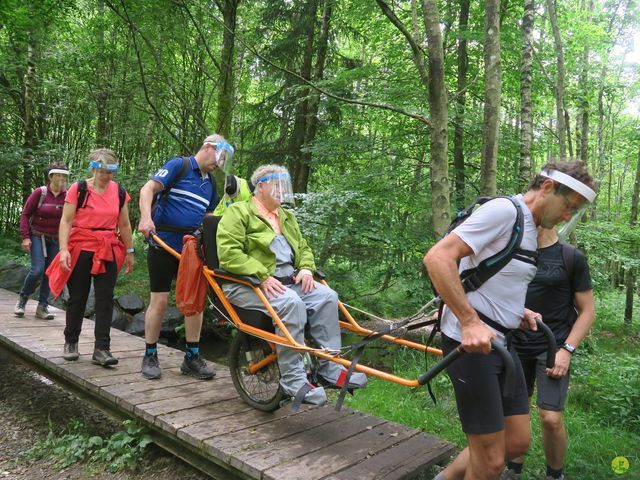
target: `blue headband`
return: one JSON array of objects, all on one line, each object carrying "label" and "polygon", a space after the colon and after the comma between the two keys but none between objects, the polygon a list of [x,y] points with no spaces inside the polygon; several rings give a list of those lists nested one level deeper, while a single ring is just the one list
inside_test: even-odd
[{"label": "blue headband", "polygon": [[259,183],[264,182],[268,180],[275,179],[287,179],[291,176],[287,173],[281,172],[279,173],[274,173],[266,175],[257,180],[256,183]]},{"label": "blue headband", "polygon": [[104,165],[100,162],[96,161],[91,161],[89,165],[91,169],[97,169],[107,171],[111,173],[115,173],[115,172],[119,171],[119,164],[108,164]]}]

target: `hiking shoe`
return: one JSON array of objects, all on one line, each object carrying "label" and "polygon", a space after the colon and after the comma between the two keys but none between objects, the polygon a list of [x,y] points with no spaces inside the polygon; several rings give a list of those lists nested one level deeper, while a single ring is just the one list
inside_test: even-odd
[{"label": "hiking shoe", "polygon": [[182,374],[192,376],[198,379],[212,379],[215,375],[215,371],[210,367],[206,363],[199,355],[195,355],[190,358],[185,356],[182,364],[181,369]]},{"label": "hiking shoe", "polygon": [[36,310],[35,316],[40,319],[49,320],[54,319],[55,315],[49,312],[48,307],[49,306],[45,305],[39,304]]},{"label": "hiking shoe", "polygon": [[92,359],[92,363],[98,365],[104,366],[104,367],[108,366],[112,366],[118,364],[118,359],[112,356],[110,350],[106,349],[94,349]]},{"label": "hiking shoe", "polygon": [[521,474],[517,474],[513,469],[507,469],[502,472],[502,473],[500,477],[500,480],[520,480],[521,476]]},{"label": "hiking shoe", "polygon": [[156,353],[148,355],[144,354],[142,361],[142,374],[144,378],[149,379],[159,379],[161,376],[161,371],[158,358]]},{"label": "hiking shoe", "polygon": [[15,306],[14,311],[14,315],[17,317],[23,317],[25,313],[25,308],[28,298],[27,296],[20,295],[19,299]]},{"label": "hiking shoe", "polygon": [[68,361],[73,361],[78,360],[79,356],[78,349],[78,342],[72,343],[65,343],[63,353],[63,358]]}]

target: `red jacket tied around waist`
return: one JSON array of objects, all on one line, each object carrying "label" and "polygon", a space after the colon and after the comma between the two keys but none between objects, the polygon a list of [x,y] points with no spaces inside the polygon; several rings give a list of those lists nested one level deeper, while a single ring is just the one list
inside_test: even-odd
[{"label": "red jacket tied around waist", "polygon": [[52,261],[46,272],[49,279],[49,285],[54,296],[58,298],[76,265],[77,260],[82,250],[94,251],[93,262],[91,274],[96,275],[106,272],[104,262],[115,261],[118,272],[122,267],[126,255],[125,247],[116,234],[116,230],[93,230],[74,227],[71,232],[68,244],[68,248],[71,258],[71,271],[66,271],[59,263],[59,253]]}]

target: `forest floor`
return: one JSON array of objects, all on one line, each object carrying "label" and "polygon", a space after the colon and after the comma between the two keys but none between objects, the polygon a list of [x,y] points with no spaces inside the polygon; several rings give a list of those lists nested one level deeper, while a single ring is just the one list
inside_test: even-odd
[{"label": "forest floor", "polygon": [[38,442],[45,439],[50,431],[50,421],[56,431],[68,425],[71,419],[77,419],[85,425],[91,425],[91,434],[106,438],[123,429],[122,425],[24,366],[15,362],[0,351],[0,480],[9,479],[31,480],[36,479],[70,480],[75,479],[134,480],[164,480],[170,478],[179,478],[183,480],[203,480],[209,477],[151,443],[138,460],[139,467],[134,471],[128,470],[113,473],[105,469],[105,465],[77,463],[65,468],[58,467],[59,458],[34,458],[26,453]]}]

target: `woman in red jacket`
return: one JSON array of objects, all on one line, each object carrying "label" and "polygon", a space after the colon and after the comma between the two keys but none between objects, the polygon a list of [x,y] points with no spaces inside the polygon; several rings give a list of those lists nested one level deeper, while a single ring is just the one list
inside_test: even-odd
[{"label": "woman in red jacket", "polygon": [[104,366],[116,365],[119,361],[110,353],[110,331],[113,308],[113,293],[119,270],[125,263],[127,273],[133,269],[134,261],[132,242],[132,234],[127,204],[131,198],[113,179],[113,175],[118,169],[118,161],[113,151],[106,149],[99,149],[92,152],[89,157],[93,177],[83,182],[77,182],[70,186],[66,198],[59,232],[60,246],[58,261],[53,263],[49,269],[51,288],[54,295],[59,294],[66,281],[70,296],[67,306],[64,353],[65,360],[78,360],[78,341],[82,326],[84,313],[92,278],[95,292],[95,341],[92,363]]},{"label": "woman in red jacket", "polygon": [[69,172],[64,164],[50,164],[46,170],[49,182],[44,186],[36,188],[27,199],[24,205],[20,219],[20,229],[22,237],[22,249],[31,255],[31,267],[20,291],[20,296],[13,313],[18,317],[23,317],[25,313],[25,307],[29,296],[33,293],[40,281],[39,300],[35,315],[37,318],[49,320],[55,317],[48,310],[48,299],[50,292],[48,278],[44,272],[58,252],[58,231],[63,209]]}]

